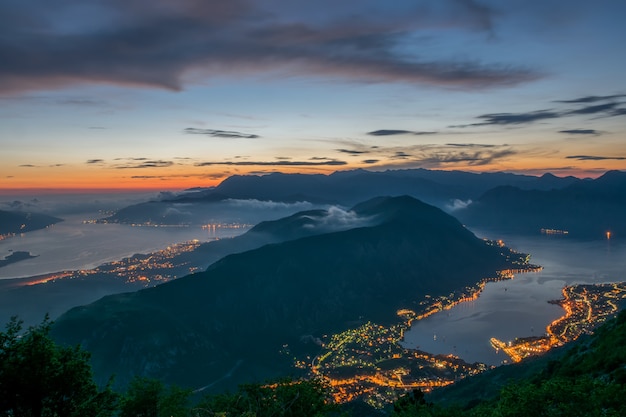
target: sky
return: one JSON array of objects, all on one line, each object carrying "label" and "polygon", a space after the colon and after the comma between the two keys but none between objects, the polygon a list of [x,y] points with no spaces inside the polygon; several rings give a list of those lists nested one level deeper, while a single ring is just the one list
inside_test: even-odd
[{"label": "sky", "polygon": [[361,168],[371,170],[420,168],[485,172],[501,171],[537,175],[547,172],[560,176],[596,177],[609,170],[626,168],[626,56],[624,52],[626,4],[623,0],[582,1],[578,0],[332,0],[86,0],[1,0],[0,5],[0,191],[140,189],[171,190],[214,185],[231,175],[277,172],[323,173]]}]

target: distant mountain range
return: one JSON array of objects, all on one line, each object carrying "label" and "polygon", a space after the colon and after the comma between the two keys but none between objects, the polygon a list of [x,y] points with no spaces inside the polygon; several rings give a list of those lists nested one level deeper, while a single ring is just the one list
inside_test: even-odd
[{"label": "distant mountain range", "polygon": [[[295,204],[307,202],[310,208],[338,205],[348,207],[362,201],[381,195],[397,196],[409,195],[444,209],[452,209],[455,200],[466,202],[477,198],[489,189],[505,185],[526,189],[547,190],[564,187],[582,181],[573,177],[562,178],[549,174],[538,177],[505,173],[473,173],[458,171],[438,171],[422,169],[398,170],[376,172],[361,170],[339,171],[330,175],[314,174],[290,174],[276,173],[260,176],[255,175],[231,176],[216,187],[207,189],[192,189],[178,195],[169,195],[158,201],[145,202],[122,209],[102,222],[170,224],[200,224],[212,222],[217,218],[235,222],[247,217],[253,223],[290,214],[283,205],[266,206],[264,211],[253,211],[249,204],[241,204],[242,200]],[[306,207],[299,205],[293,212]]]},{"label": "distant mountain range", "polygon": [[62,219],[44,214],[19,211],[8,211],[0,210],[0,236],[4,235],[8,235],[28,232],[44,228],[48,226],[62,221]]},{"label": "distant mountain range", "polygon": [[242,383],[295,373],[292,363],[294,355],[315,355],[320,349],[313,341],[325,335],[355,327],[367,321],[388,324],[397,322],[396,311],[401,308],[413,308],[427,295],[445,295],[511,266],[502,249],[477,238],[455,219],[441,210],[410,197],[378,198],[356,205],[350,214],[313,211],[296,214],[280,221],[257,226],[255,233],[268,232],[293,240],[266,245],[243,253],[228,255],[202,272],[137,292],[108,296],[88,306],[74,308],[59,318],[53,329],[54,338],[72,345],[79,343],[91,352],[96,376],[102,382],[115,373],[117,383],[124,386],[134,374],[160,378],[167,382],[222,391]]},{"label": "distant mountain range", "polygon": [[579,238],[606,238],[606,233],[610,232],[613,238],[626,236],[626,171],[610,171],[595,180],[578,181],[561,189],[545,190],[527,190],[510,186],[501,186],[490,190],[464,209],[456,211],[455,215],[466,224],[499,231],[528,234],[539,234],[542,228],[568,232],[569,236]]}]

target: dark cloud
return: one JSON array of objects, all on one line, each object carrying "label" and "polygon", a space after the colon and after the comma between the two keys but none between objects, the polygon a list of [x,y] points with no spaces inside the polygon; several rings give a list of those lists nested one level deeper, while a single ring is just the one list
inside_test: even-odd
[{"label": "dark cloud", "polygon": [[412,132],[405,130],[399,130],[385,129],[381,129],[383,130],[379,130],[367,132],[368,135],[375,136],[381,136],[400,135],[409,134]]},{"label": "dark cloud", "polygon": [[456,147],[463,148],[491,148],[496,147],[496,145],[488,144],[484,144],[464,143],[447,143],[446,146]]},{"label": "dark cloud", "polygon": [[622,94],[614,94],[616,95],[598,96],[589,96],[568,100],[559,100],[554,102],[565,103],[591,103],[616,99],[626,97],[626,95]]},{"label": "dark cloud", "polygon": [[[458,125],[451,125],[450,128],[462,128],[479,126],[498,125],[516,125],[529,124],[538,121],[581,115],[598,115],[602,117],[620,116],[626,114],[626,108],[620,107],[626,103],[611,101],[611,102],[586,106],[577,109],[549,110],[540,110],[521,113],[498,113],[486,114],[478,116],[475,118],[483,121],[477,123]],[[599,96],[590,96],[572,100],[561,100],[555,102],[572,104],[581,103],[590,103],[609,100],[615,98],[626,97],[626,95],[617,95]]]},{"label": "dark cloud", "polygon": [[391,158],[392,159],[405,159],[411,157],[411,155],[402,151],[396,151]]},{"label": "dark cloud", "polygon": [[323,0],[316,2],[256,2],[244,0],[187,0],[176,2],[156,0],[149,11],[142,0],[92,0],[88,5],[99,14],[89,14],[82,0],[67,0],[56,6],[45,0],[3,4],[0,16],[0,63],[0,91],[23,91],[85,83],[105,83],[156,87],[174,90],[183,89],[186,75],[191,72],[209,77],[278,70],[289,75],[310,75],[366,82],[398,82],[471,88],[519,84],[542,77],[537,71],[504,63],[482,63],[469,57],[465,60],[428,58],[425,53],[412,55],[401,51],[416,30],[431,27],[492,33],[494,10],[473,0],[440,0],[438,7],[418,6],[409,2],[343,2],[339,7],[335,1]]},{"label": "dark cloud", "polygon": [[88,129],[97,130],[103,130],[108,129],[107,127],[95,126],[92,126],[88,127]]},{"label": "dark cloud", "polygon": [[337,152],[344,153],[352,155],[358,155],[370,153],[367,151],[359,150],[341,149],[336,149]]},{"label": "dark cloud", "polygon": [[346,165],[348,162],[332,159],[321,161],[226,161],[204,162],[193,164],[198,167],[207,166],[221,165],[236,166],[333,166]]},{"label": "dark cloud", "polygon": [[99,164],[104,163],[104,160],[102,159],[91,159],[87,161],[86,160],[86,164]]},{"label": "dark cloud", "polygon": [[592,161],[611,160],[626,160],[626,157],[613,157],[601,156],[579,155],[575,155],[571,156],[566,156],[566,159],[574,159],[584,161]]},{"label": "dark cloud", "polygon": [[583,107],[584,108],[569,111],[568,114],[589,114],[604,113],[608,113],[615,109],[620,103],[612,102],[608,103]]},{"label": "dark cloud", "polygon": [[30,164],[21,164],[23,165],[19,165],[19,167],[23,167],[32,168],[37,167],[36,165]]},{"label": "dark cloud", "polygon": [[561,133],[573,135],[599,135],[602,133],[601,132],[594,129],[571,129],[567,130],[562,130],[558,132]]},{"label": "dark cloud", "polygon": [[117,165],[113,167],[116,169],[131,169],[154,168],[162,168],[171,166],[174,164],[172,161],[156,160],[143,160],[139,163],[132,163],[130,162],[126,164],[122,165]]},{"label": "dark cloud", "polygon": [[387,129],[378,130],[369,132],[366,134],[373,136],[381,136],[402,135],[430,135],[437,134],[437,132],[431,131],[415,131],[401,130]]},{"label": "dark cloud", "polygon": [[261,137],[254,134],[245,133],[234,131],[230,131],[210,129],[187,128],[183,130],[187,134],[195,134],[208,136],[220,138],[238,138],[253,139]]},{"label": "dark cloud", "polygon": [[374,164],[380,161],[381,160],[375,159],[366,159],[368,160],[363,160],[362,163],[367,164]]},{"label": "dark cloud", "polygon": [[483,122],[467,125],[466,126],[500,125],[502,125],[531,123],[540,120],[551,119],[560,117],[561,114],[557,112],[548,110],[541,110],[525,113],[498,113],[481,115],[476,118],[483,120]]}]

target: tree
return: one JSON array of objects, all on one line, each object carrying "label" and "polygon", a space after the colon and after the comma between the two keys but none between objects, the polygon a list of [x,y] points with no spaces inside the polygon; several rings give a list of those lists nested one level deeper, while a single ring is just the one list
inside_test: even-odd
[{"label": "tree", "polygon": [[88,354],[79,347],[63,347],[58,345],[50,338],[49,334],[52,323],[47,316],[42,323],[23,332],[22,323],[16,317],[12,317],[4,332],[0,332],[0,415],[7,416],[42,417],[68,417],[89,416],[104,417],[113,415],[116,404],[116,396],[110,388],[110,384],[100,391],[94,382]]},{"label": "tree", "polygon": [[277,382],[264,384],[249,384],[241,385],[237,393],[208,396],[194,409],[197,415],[204,417],[238,417],[242,416],[257,417],[318,417],[327,415],[336,408],[331,402],[329,396],[329,388],[324,382],[317,380],[295,380],[285,379]]},{"label": "tree", "polygon": [[120,417],[185,417],[189,415],[188,400],[189,402],[190,391],[173,386],[167,389],[161,381],[143,377],[135,377],[131,382],[126,393],[121,401],[120,408]]}]

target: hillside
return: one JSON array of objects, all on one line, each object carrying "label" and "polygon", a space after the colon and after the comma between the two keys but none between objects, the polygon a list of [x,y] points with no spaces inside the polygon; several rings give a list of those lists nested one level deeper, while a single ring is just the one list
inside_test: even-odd
[{"label": "hillside", "polygon": [[[57,340],[71,344],[80,343],[93,354],[93,362],[97,378],[104,381],[114,372],[118,384],[125,385],[133,374],[141,374],[192,387],[207,386],[215,392],[234,387],[239,383],[264,380],[270,377],[294,373],[292,362],[294,355],[315,355],[319,348],[310,340],[371,321],[383,324],[396,322],[396,309],[415,306],[426,295],[445,295],[456,289],[472,284],[509,265],[501,249],[478,239],[455,219],[440,210],[409,197],[375,199],[354,208],[355,213],[370,219],[370,224],[346,230],[306,237],[228,256],[209,267],[206,272],[188,276],[156,287],[137,292],[106,297],[88,306],[73,309],[59,319],[52,332]],[[289,345],[290,355],[278,353]]]},{"label": "hillside", "polygon": [[[80,271],[66,271],[28,278],[0,280],[0,327],[13,316],[18,315],[26,326],[38,324],[47,313],[53,320],[71,308],[93,302],[104,296],[119,293],[133,291],[158,284],[163,280],[172,279],[188,275],[190,270],[204,270],[211,264],[227,255],[257,248],[264,245],[337,230],[343,230],[369,221],[369,217],[359,216],[355,213],[333,208],[329,210],[317,210],[300,212],[277,220],[261,222],[240,236],[201,243],[192,250],[156,252],[151,254],[137,254],[112,263],[106,263],[84,273]],[[0,266],[32,257],[28,252],[13,252],[4,259],[0,259]],[[129,270],[140,271],[147,276],[148,280],[135,280]],[[146,258],[153,258],[151,262],[146,262]]]},{"label": "hillside", "polygon": [[611,232],[612,237],[626,236],[626,227],[622,217],[626,210],[626,172],[618,171],[610,171],[597,179],[578,182],[564,188],[546,191],[536,190],[525,190],[510,186],[497,187],[487,192],[465,209],[455,213],[463,222],[469,225],[501,231],[528,234],[539,234],[542,229],[556,229],[568,231],[569,236],[577,238],[591,238],[600,239],[606,237],[606,232]]},{"label": "hillside", "polygon": [[0,210],[0,237],[7,235],[22,233],[37,230],[62,221],[62,219],[44,214],[19,211],[8,211]]}]

